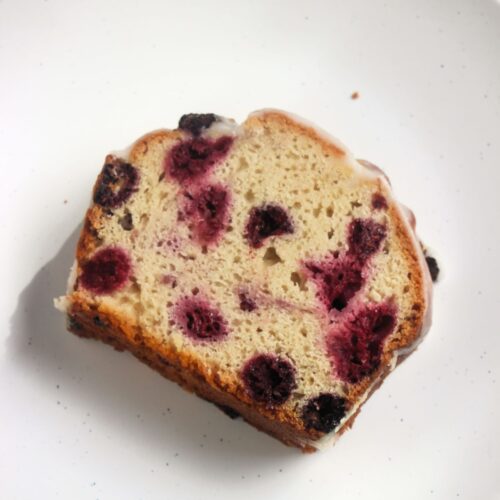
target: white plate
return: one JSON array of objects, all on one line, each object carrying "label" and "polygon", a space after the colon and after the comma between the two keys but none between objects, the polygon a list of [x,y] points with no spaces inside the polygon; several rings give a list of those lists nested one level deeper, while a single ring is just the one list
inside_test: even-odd
[{"label": "white plate", "polygon": [[[260,1],[84,1],[0,1],[0,162],[1,363],[0,368],[0,497],[7,499],[220,499],[250,498],[365,499],[500,499],[500,302],[499,230],[500,140],[500,3],[491,1]],[[230,420],[212,406],[186,393],[127,355],[65,333],[63,319],[52,307],[52,297],[63,292],[79,228],[93,181],[108,150],[121,148],[149,129],[174,126],[183,112],[208,111],[243,119],[249,111],[270,105],[300,114],[338,136],[359,156],[385,167],[399,198],[416,211],[420,236],[434,248],[445,271],[435,293],[434,324],[428,338],[368,402],[353,427],[331,451],[304,456],[240,422]]]}]

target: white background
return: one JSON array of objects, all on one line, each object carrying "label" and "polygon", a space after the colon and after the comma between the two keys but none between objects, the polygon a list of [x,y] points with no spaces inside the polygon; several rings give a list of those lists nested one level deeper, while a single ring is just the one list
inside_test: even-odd
[{"label": "white background", "polygon": [[[0,0],[0,499],[277,499],[500,499],[500,268],[499,264],[500,170],[500,3],[486,0],[399,1],[395,0],[291,1],[26,1]],[[354,426],[332,450],[308,456],[288,448],[177,388],[130,356],[65,333],[63,318],[52,307],[52,297],[63,293],[80,223],[93,183],[107,151],[123,147],[148,130],[174,126],[184,112],[214,112],[243,120],[248,112],[270,105],[300,114],[336,135],[358,155],[382,166],[392,180],[397,196],[416,211],[420,236],[434,248],[445,271],[435,293],[433,329],[420,348],[386,382],[365,406]],[[361,94],[358,100],[349,99],[354,90]]]}]

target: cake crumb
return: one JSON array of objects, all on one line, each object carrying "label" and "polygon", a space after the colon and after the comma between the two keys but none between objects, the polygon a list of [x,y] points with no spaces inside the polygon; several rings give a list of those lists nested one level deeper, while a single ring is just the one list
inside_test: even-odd
[{"label": "cake crumb", "polygon": [[351,95],[352,96],[350,96],[352,100],[357,100],[360,96],[358,91],[354,91]]}]

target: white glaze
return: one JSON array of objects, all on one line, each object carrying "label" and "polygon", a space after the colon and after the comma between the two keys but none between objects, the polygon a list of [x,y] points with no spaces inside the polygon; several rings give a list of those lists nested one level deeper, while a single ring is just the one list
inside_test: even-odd
[{"label": "white glaze", "polygon": [[128,162],[130,154],[137,141],[135,141],[125,148],[120,150],[115,150],[109,153],[111,155],[121,159]]},{"label": "white glaze", "polygon": [[212,123],[209,127],[203,130],[201,135],[204,137],[216,138],[222,136],[228,136],[235,137],[240,134],[241,128],[234,120],[219,116],[218,116],[216,121]]}]

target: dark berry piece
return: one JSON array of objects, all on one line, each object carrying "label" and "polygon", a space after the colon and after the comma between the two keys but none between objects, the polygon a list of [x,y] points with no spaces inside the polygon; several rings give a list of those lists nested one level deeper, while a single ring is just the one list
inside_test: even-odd
[{"label": "dark berry piece", "polygon": [[223,159],[227,154],[233,142],[233,138],[228,136],[222,136],[216,140],[206,139],[198,137],[185,141],[181,142],[174,146],[167,157],[166,164],[166,170],[170,177],[182,184],[199,179],[205,175],[213,168],[215,164]]},{"label": "dark berry piece", "polygon": [[131,263],[128,255],[123,249],[116,247],[108,247],[99,250],[86,262],[82,266],[82,273],[80,277],[80,282],[84,288],[97,294],[109,294],[123,287],[130,275],[131,269]]},{"label": "dark berry piece", "polygon": [[212,113],[204,114],[190,113],[182,116],[178,124],[178,128],[191,133],[194,136],[199,136],[203,130],[210,127],[214,122],[218,120],[218,116]]},{"label": "dark berry piece", "polygon": [[386,210],[388,207],[387,201],[385,197],[382,194],[378,193],[374,193],[372,196],[371,205],[372,203],[372,208],[376,210]]},{"label": "dark berry piece", "polygon": [[305,267],[309,275],[315,283],[318,297],[328,311],[336,310],[341,311],[346,307],[354,295],[362,288],[364,281],[362,274],[362,264],[357,259],[347,256],[339,257],[334,255],[322,262],[316,263],[306,263]]},{"label": "dark berry piece", "polygon": [[220,340],[228,334],[226,323],[221,314],[202,299],[194,298],[185,298],[177,305],[175,313],[177,322],[185,334],[192,338],[204,341],[211,341]]},{"label": "dark berry piece", "polygon": [[83,326],[80,322],[75,315],[68,315],[67,318],[67,326],[69,330],[74,331],[78,331],[83,330]]},{"label": "dark berry piece", "polygon": [[226,405],[216,404],[217,407],[230,418],[233,419],[237,419],[241,414],[232,408]]},{"label": "dark berry piece", "polygon": [[324,393],[308,401],[302,412],[302,418],[307,429],[314,429],[320,432],[327,433],[333,431],[344,417],[347,410],[347,404],[345,399],[337,395],[333,394]]},{"label": "dark berry piece", "polygon": [[343,324],[331,332],[327,341],[328,353],[332,359],[335,371],[342,380],[351,383],[357,383],[363,378],[372,374],[379,367],[382,353],[384,340],[393,332],[396,325],[396,307],[389,303],[380,304],[363,306],[362,309],[348,316]]},{"label": "dark berry piece", "polygon": [[211,185],[196,193],[192,198],[188,212],[194,220],[195,224],[195,233],[199,242],[203,244],[209,244],[215,241],[226,226],[228,216],[229,194],[225,187],[218,185]]},{"label": "dark berry piece", "polygon": [[240,310],[247,312],[251,312],[254,311],[257,307],[257,306],[254,300],[250,297],[248,295],[246,292],[240,292],[239,295]]},{"label": "dark berry piece", "polygon": [[261,354],[249,360],[245,365],[242,372],[242,378],[247,391],[252,398],[259,403],[263,403],[268,406],[275,406],[283,404],[289,397],[296,386],[295,377],[295,370],[290,361],[270,354]]},{"label": "dark berry piece", "polygon": [[260,207],[255,207],[251,209],[248,221],[245,230],[245,237],[250,245],[254,248],[258,248],[262,246],[265,239],[269,237],[293,233],[294,230],[292,222],[285,209],[275,204],[268,204]]},{"label": "dark berry piece", "polygon": [[108,326],[106,322],[101,319],[100,316],[96,315],[93,318],[93,323],[98,327],[103,328],[107,326]]},{"label": "dark berry piece", "polygon": [[136,168],[129,164],[118,158],[114,158],[105,164],[103,168],[94,191],[93,199],[95,203],[107,208],[116,208],[129,199],[132,194],[137,190],[137,186],[139,179],[139,174]]},{"label": "dark berry piece", "polygon": [[385,226],[370,219],[355,219],[349,226],[349,234],[348,238],[349,248],[349,254],[354,255],[363,261],[379,250],[382,241],[386,235],[386,230]]},{"label": "dark berry piece", "polygon": [[437,261],[434,257],[428,256],[426,256],[425,259],[429,269],[431,277],[433,282],[436,282],[438,278],[440,270]]}]

